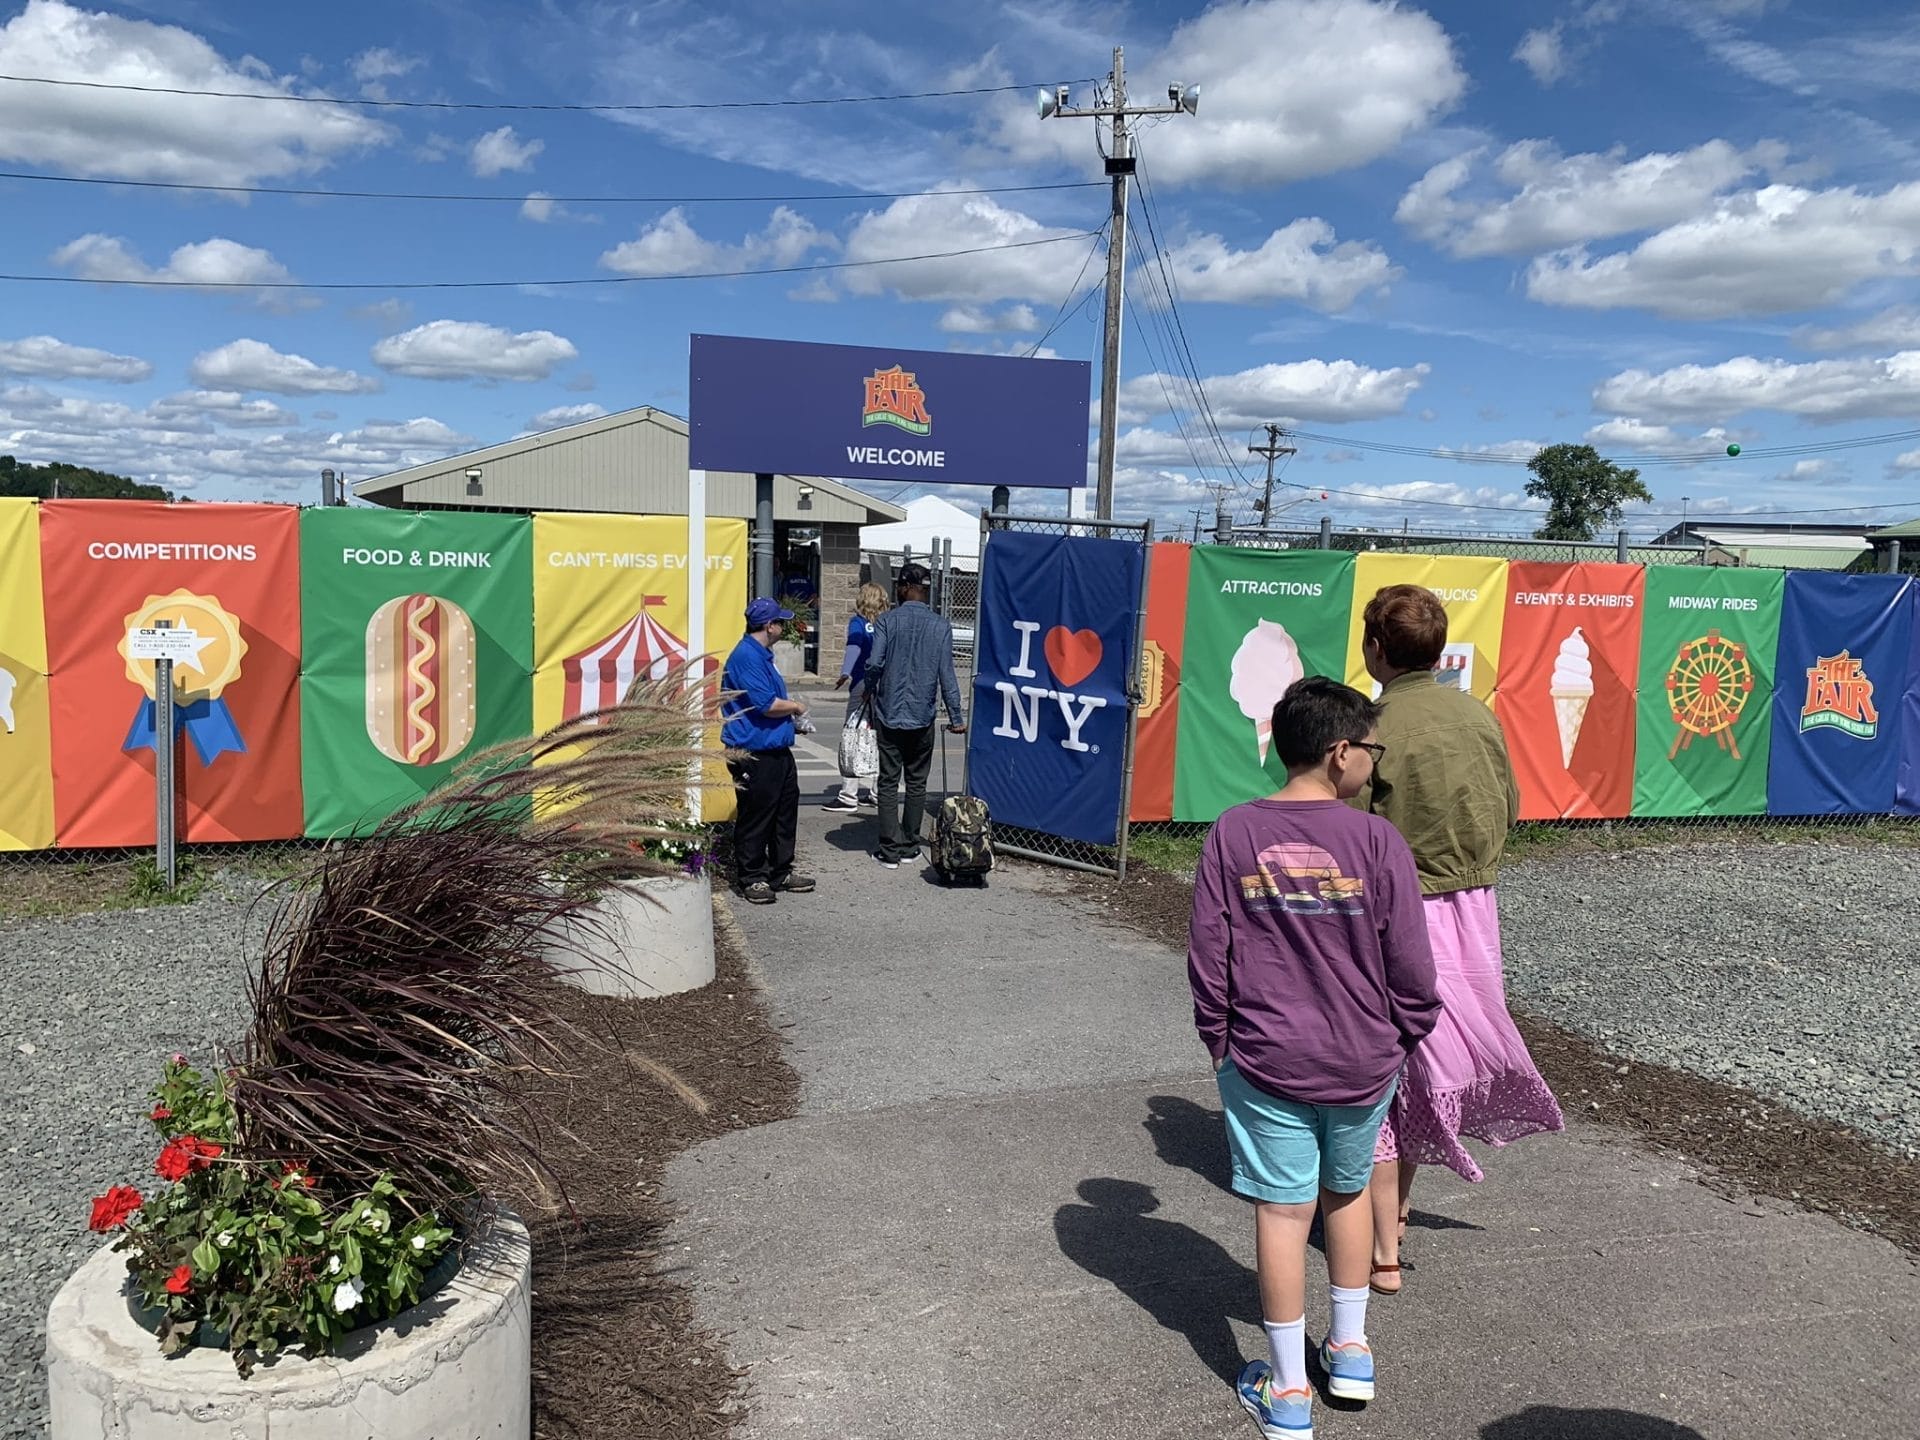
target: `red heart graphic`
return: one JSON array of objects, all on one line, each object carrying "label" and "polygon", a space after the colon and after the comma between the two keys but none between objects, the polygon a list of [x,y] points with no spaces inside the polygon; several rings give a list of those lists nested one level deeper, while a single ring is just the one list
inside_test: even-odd
[{"label": "red heart graphic", "polygon": [[1097,633],[1091,630],[1072,631],[1063,626],[1057,626],[1048,631],[1044,639],[1044,653],[1055,678],[1063,685],[1072,686],[1084,679],[1099,666],[1103,653],[1103,645]]}]

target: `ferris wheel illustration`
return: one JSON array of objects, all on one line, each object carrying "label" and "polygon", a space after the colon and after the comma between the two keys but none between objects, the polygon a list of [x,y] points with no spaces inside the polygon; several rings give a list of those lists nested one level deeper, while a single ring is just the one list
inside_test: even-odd
[{"label": "ferris wheel illustration", "polygon": [[1714,631],[1682,644],[1665,680],[1671,714],[1679,728],[1668,758],[1673,759],[1697,737],[1712,739],[1735,760],[1742,759],[1732,732],[1754,689],[1753,671],[1745,646]]}]

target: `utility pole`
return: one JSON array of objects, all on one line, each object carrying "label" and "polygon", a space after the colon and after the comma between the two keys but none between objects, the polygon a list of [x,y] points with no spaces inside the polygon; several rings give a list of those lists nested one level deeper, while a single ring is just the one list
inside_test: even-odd
[{"label": "utility pole", "polygon": [[1198,545],[1201,527],[1201,520],[1205,513],[1204,507],[1196,507],[1191,512],[1193,518],[1192,537],[1192,543]]},{"label": "utility pole", "polygon": [[1266,460],[1266,473],[1264,497],[1261,507],[1261,528],[1264,533],[1269,530],[1272,511],[1274,472],[1274,461],[1277,456],[1297,454],[1296,447],[1283,446],[1278,443],[1281,436],[1287,433],[1277,424],[1269,423],[1265,427],[1269,441],[1266,446],[1248,446],[1250,454],[1264,456]]},{"label": "utility pole", "polygon": [[1079,108],[1070,107],[1068,86],[1041,91],[1038,98],[1039,117],[1108,118],[1112,120],[1112,149],[1104,164],[1112,185],[1101,388],[1100,428],[1096,478],[1096,515],[1100,520],[1113,518],[1113,478],[1124,289],[1129,182],[1136,169],[1128,126],[1129,119],[1158,115],[1195,114],[1199,99],[1199,86],[1168,85],[1169,104],[1160,106],[1129,106],[1127,102],[1123,47],[1114,47],[1110,104]]}]

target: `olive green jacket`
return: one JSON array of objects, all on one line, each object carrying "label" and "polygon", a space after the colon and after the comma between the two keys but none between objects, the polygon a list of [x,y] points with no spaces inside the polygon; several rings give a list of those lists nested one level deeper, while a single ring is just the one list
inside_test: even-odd
[{"label": "olive green jacket", "polygon": [[1508,830],[1518,818],[1519,791],[1503,734],[1489,707],[1466,692],[1438,684],[1432,671],[1401,674],[1384,687],[1377,738],[1385,748],[1370,783],[1351,803],[1388,819],[1407,841],[1415,856],[1423,894],[1441,894],[1495,884]]}]

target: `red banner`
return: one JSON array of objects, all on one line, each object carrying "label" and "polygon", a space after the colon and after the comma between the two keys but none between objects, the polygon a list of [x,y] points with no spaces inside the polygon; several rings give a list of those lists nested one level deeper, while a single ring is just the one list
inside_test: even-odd
[{"label": "red banner", "polygon": [[1635,713],[1645,572],[1640,566],[1605,563],[1564,565],[1518,562],[1510,565],[1496,713],[1503,725],[1520,786],[1522,819],[1611,818],[1629,815],[1633,793]]},{"label": "red banner", "polygon": [[1134,821],[1163,821],[1172,819],[1180,676],[1185,632],[1191,548],[1183,543],[1157,543],[1150,548],[1147,614],[1145,618],[1142,663],[1142,704],[1138,719],[1130,819]]},{"label": "red banner", "polygon": [[42,505],[41,538],[51,695],[57,844],[77,846],[149,845],[155,840],[155,748],[154,663],[128,657],[127,632],[136,626],[193,630],[196,661],[174,664],[179,838],[201,842],[293,838],[302,834],[298,687],[300,642],[298,511],[277,505],[64,502]]}]

